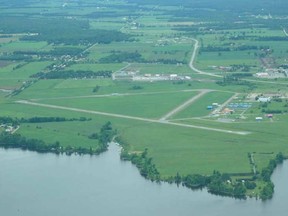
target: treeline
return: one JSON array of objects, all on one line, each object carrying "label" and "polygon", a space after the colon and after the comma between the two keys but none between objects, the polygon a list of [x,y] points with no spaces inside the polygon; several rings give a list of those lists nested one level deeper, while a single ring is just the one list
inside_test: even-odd
[{"label": "treeline", "polygon": [[232,47],[222,47],[209,45],[205,47],[201,47],[200,51],[205,52],[221,52],[238,51],[255,50],[259,50],[263,48],[261,47],[260,47],[253,45],[244,45]]},{"label": "treeline", "polygon": [[254,40],[261,41],[288,41],[288,37],[286,36],[287,37],[282,36],[284,37],[280,36],[264,36],[262,37],[258,37]]},{"label": "treeline", "polygon": [[155,165],[152,161],[152,157],[148,157],[148,149],[146,149],[140,154],[134,153],[130,153],[124,150],[121,153],[121,159],[131,161],[139,170],[141,175],[147,179],[152,180],[150,181],[155,181],[159,182],[160,180],[160,174],[157,169]]},{"label": "treeline", "polygon": [[253,179],[246,179],[244,182],[240,179],[235,182],[231,179],[231,175],[227,174],[222,174],[215,170],[211,176],[204,176],[196,174],[192,175],[180,176],[178,172],[175,177],[171,177],[168,181],[173,182],[179,185],[180,184],[189,188],[194,189],[199,189],[207,186],[208,192],[218,195],[227,196],[238,198],[246,198],[246,194],[247,190],[251,190],[256,188],[255,180],[259,179],[265,182],[265,185],[261,189],[259,194],[259,198],[263,200],[271,199],[273,195],[274,191],[274,185],[271,181],[271,176],[275,168],[280,164],[282,164],[286,158],[281,152],[276,155],[275,159],[271,159],[267,167],[263,168],[260,174],[254,174]]},{"label": "treeline", "polygon": [[0,124],[5,124],[18,125],[21,123],[39,123],[56,122],[74,121],[89,121],[92,119],[90,118],[82,117],[78,118],[74,118],[56,117],[37,117],[39,116],[28,118],[15,118],[2,116],[2,118],[0,115]]},{"label": "treeline", "polygon": [[103,125],[100,130],[98,139],[99,141],[100,148],[102,152],[106,151],[108,148],[108,143],[112,141],[113,137],[115,136],[117,132],[114,129],[113,131],[112,125],[110,121],[109,121]]},{"label": "treeline", "polygon": [[262,109],[261,112],[267,114],[278,114],[287,113],[288,111],[287,110],[273,109]]},{"label": "treeline", "polygon": [[212,176],[205,176],[196,174],[184,176],[181,176],[178,172],[176,175],[166,179],[162,179],[155,165],[152,161],[152,157],[148,157],[148,150],[146,149],[141,153],[129,153],[127,143],[120,137],[116,137],[117,141],[123,148],[121,154],[121,160],[128,160],[135,164],[139,170],[141,175],[146,178],[153,181],[159,181],[163,180],[172,183],[181,184],[191,189],[199,189],[207,187],[209,192],[215,194],[234,197],[241,198],[246,198],[246,189],[245,184],[242,184],[242,182],[233,183],[229,175],[220,173],[215,171]]},{"label": "treeline", "polygon": [[19,134],[13,134],[5,132],[0,133],[0,147],[7,148],[20,148],[24,150],[28,150],[43,153],[49,153],[49,152],[58,154],[63,153],[70,155],[74,153],[83,154],[91,154],[89,155],[99,154],[107,150],[108,144],[112,139],[116,132],[112,127],[111,122],[106,122],[101,128],[99,134],[99,139],[95,146],[90,146],[89,148],[81,147],[73,147],[69,145],[65,147],[61,146],[57,140],[55,143],[46,144],[43,140],[35,139],[29,139],[24,137]]},{"label": "treeline", "polygon": [[119,136],[115,138],[117,142],[118,143],[123,147],[120,156],[121,160],[130,161],[139,169],[141,175],[147,179],[153,181],[155,181],[160,182],[161,178],[160,174],[152,160],[152,158],[148,156],[148,151],[147,147],[142,153],[130,153],[128,150],[128,144]]},{"label": "treeline", "polygon": [[0,135],[0,146],[6,148],[20,148],[24,150],[28,150],[40,152],[42,153],[47,152],[53,152],[58,153],[66,151],[59,147],[60,146],[59,142],[47,145],[44,141],[36,139],[28,139],[24,137],[23,137],[19,134],[13,134],[2,132]]},{"label": "treeline", "polygon": [[22,118],[20,119],[20,123],[38,123],[53,122],[57,122],[74,121],[89,121],[92,119],[90,118],[83,117],[77,118],[73,118],[57,117],[33,117],[31,118],[27,118],[29,119]]},{"label": "treeline", "polygon": [[286,159],[283,154],[281,152],[276,155],[275,159],[271,159],[269,162],[268,166],[262,169],[261,174],[261,179],[266,183],[265,185],[260,192],[260,198],[263,200],[271,199],[273,195],[274,191],[274,185],[271,180],[271,177],[274,170],[277,166],[277,165],[282,164],[285,159]]},{"label": "treeline", "polygon": [[84,51],[84,49],[83,48],[71,47],[57,47],[50,51],[36,51],[38,50],[30,51],[14,51],[13,54],[15,56],[19,55],[20,56],[34,55],[47,56],[60,56],[67,55],[74,56],[78,55]]},{"label": "treeline", "polygon": [[69,70],[65,71],[52,71],[47,73],[43,72],[40,72],[32,75],[31,78],[50,79],[62,79],[77,78],[81,79],[86,78],[90,79],[91,78],[111,78],[112,76],[112,71],[96,71],[98,72],[90,71],[86,71],[78,70],[76,71],[72,70]]},{"label": "treeline", "polygon": [[8,54],[0,55],[0,60],[9,61],[25,61],[32,60],[32,56],[26,55],[28,54],[20,53],[11,53],[13,54]]},{"label": "treeline", "polygon": [[[181,176],[178,172],[175,176],[173,176],[163,179],[157,169],[155,165],[152,161],[152,157],[148,157],[148,149],[146,149],[141,153],[131,153],[127,150],[129,147],[127,143],[120,137],[116,137],[116,141],[122,146],[121,159],[130,161],[137,166],[139,170],[141,175],[146,178],[153,181],[165,181],[171,183],[175,183],[178,185],[182,185],[191,189],[201,189],[206,187],[210,193],[223,196],[226,196],[243,199],[246,199],[247,190],[252,190],[257,187],[256,180],[261,180],[266,183],[264,187],[258,189],[261,189],[259,196],[260,199],[264,200],[272,198],[274,190],[274,186],[270,179],[273,172],[277,165],[282,163],[286,158],[281,152],[276,155],[275,159],[271,159],[267,167],[263,169],[261,173],[235,173],[233,174],[221,173],[218,171],[214,171],[212,175],[208,176],[209,175],[190,174],[185,176]],[[241,179],[231,179],[235,176],[246,176],[245,180]],[[249,179],[248,177],[252,175]]]},{"label": "treeline", "polygon": [[232,197],[238,198],[242,198],[242,199],[246,198],[246,190],[247,192],[246,184],[241,181],[239,181],[233,182],[229,174],[222,174],[215,170],[211,176],[205,176],[197,174],[192,174],[185,176],[180,176],[178,172],[175,177],[172,177],[167,181],[176,183],[177,185],[182,184],[182,185],[192,189],[200,189],[206,187],[207,187],[208,191],[209,192],[213,194]]}]

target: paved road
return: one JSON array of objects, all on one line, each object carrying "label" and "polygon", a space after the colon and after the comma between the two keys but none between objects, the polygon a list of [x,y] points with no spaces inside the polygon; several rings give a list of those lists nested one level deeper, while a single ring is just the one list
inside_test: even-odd
[{"label": "paved road", "polygon": [[[192,38],[193,41],[195,42],[193,51],[189,65],[190,69],[198,73],[199,74],[215,77],[222,78],[220,77],[224,77],[223,76],[207,72],[197,69],[194,65],[194,63],[197,53],[199,47],[199,41],[196,39]],[[261,80],[247,79],[243,79],[241,80],[252,82],[261,83],[276,84],[283,85],[287,85],[287,81],[286,83],[284,82],[266,81]],[[284,28],[283,31],[288,37],[288,34]]]},{"label": "paved road", "polygon": [[250,134],[250,132],[242,131],[235,131],[222,129],[212,128],[187,124],[178,123],[163,121],[150,119],[138,117],[129,116],[125,115],[109,113],[104,112],[94,111],[82,109],[53,105],[38,103],[33,102],[24,100],[20,100],[15,102],[18,103],[36,106],[49,108],[54,109],[66,110],[78,112],[93,114],[98,115],[108,116],[112,117],[128,119],[141,121],[153,123],[159,123],[169,125],[179,126],[182,127],[199,129],[204,130],[233,134],[240,135],[245,135]]},{"label": "paved road", "polygon": [[194,66],[194,62],[197,54],[198,48],[200,47],[199,45],[199,41],[197,39],[193,39],[193,38],[191,39],[195,42],[194,47],[191,58],[189,65],[189,66],[191,69],[192,70],[200,74],[205,75],[216,77],[222,77],[222,76],[206,72],[198,69]]},{"label": "paved road", "polygon": [[195,96],[191,98],[185,102],[168,113],[161,118],[160,117],[160,121],[165,121],[170,118],[177,113],[184,109],[191,104],[200,98],[207,93],[213,91],[213,90],[206,89],[204,90],[203,90],[198,94]]}]

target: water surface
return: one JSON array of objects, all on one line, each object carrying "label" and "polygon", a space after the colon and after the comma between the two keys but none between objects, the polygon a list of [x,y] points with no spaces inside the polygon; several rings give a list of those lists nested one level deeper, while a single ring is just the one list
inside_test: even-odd
[{"label": "water surface", "polygon": [[273,176],[273,181],[275,185],[275,192],[274,197],[271,201],[263,202],[254,199],[238,200],[208,194],[205,190],[199,191],[192,191],[186,188],[164,183],[160,184],[150,182],[141,177],[137,169],[129,162],[124,162],[119,159],[119,147],[111,144],[109,151],[98,156],[79,156],[75,155],[69,156],[49,154],[41,154],[33,152],[17,150],[8,150],[0,149],[0,215],[7,216],[75,216],[84,215],[117,216],[148,216],[187,216],[191,215],[208,216],[236,216],[240,215],[267,216],[275,215],[280,216],[286,216],[288,211],[288,188],[286,184],[288,177],[288,166],[287,162],[277,168]]}]

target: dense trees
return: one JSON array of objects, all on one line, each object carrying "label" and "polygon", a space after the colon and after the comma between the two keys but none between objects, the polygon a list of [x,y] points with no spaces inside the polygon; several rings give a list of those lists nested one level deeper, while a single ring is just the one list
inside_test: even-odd
[{"label": "dense trees", "polygon": [[31,76],[32,78],[49,79],[60,79],[77,78],[81,79],[85,78],[89,79],[94,78],[111,78],[112,74],[112,71],[98,71],[96,72],[92,71],[88,71],[76,70],[78,71],[70,70],[64,71],[66,70],[62,71],[52,71],[47,73],[43,72],[40,72]]},{"label": "dense trees", "polygon": [[113,63],[130,62],[143,62],[142,55],[140,53],[136,52],[115,52],[110,55],[102,58],[98,61],[101,63]]},{"label": "dense trees", "polygon": [[274,185],[270,180],[263,188],[260,193],[260,198],[263,200],[271,199],[273,195],[274,191]]},{"label": "dense trees", "polygon": [[18,125],[21,123],[39,123],[52,122],[56,122],[73,121],[89,121],[92,119],[90,118],[82,117],[78,118],[74,118],[56,117],[45,117],[37,116],[29,118],[15,118],[2,116],[2,118],[0,115],[0,124],[7,124]]},{"label": "dense trees", "polygon": [[71,19],[59,18],[45,18],[37,19],[26,17],[22,17],[2,16],[0,19],[0,27],[3,33],[9,33],[7,34],[18,33],[26,33],[27,35],[22,37],[22,40],[31,41],[47,41],[48,43],[72,45],[84,44],[105,43],[109,43],[113,41],[124,41],[129,40],[130,37],[127,35],[118,31],[112,30],[90,29],[89,22],[88,20]]},{"label": "dense trees", "polygon": [[185,176],[181,177],[178,172],[177,174],[174,178],[174,182],[178,184],[183,183],[181,184],[185,186],[192,189],[197,189],[205,187],[207,187],[207,188],[209,192],[214,194],[233,197],[240,198],[245,198],[246,196],[246,187],[244,183],[240,181],[234,182],[233,182],[228,174],[222,174],[215,170],[211,176],[205,176],[196,174],[192,174]]}]

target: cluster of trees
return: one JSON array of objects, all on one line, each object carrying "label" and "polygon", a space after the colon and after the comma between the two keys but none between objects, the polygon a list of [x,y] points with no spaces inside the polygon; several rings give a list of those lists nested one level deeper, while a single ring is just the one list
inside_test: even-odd
[{"label": "cluster of trees", "polygon": [[[240,70],[243,72],[249,72],[250,70],[250,66],[243,64],[234,64],[230,66],[232,68],[228,70],[231,72],[234,72]],[[249,74],[244,75],[246,76]],[[240,73],[239,76],[241,76]],[[252,74],[249,75],[252,76]]]},{"label": "cluster of trees", "polygon": [[217,84],[222,86],[233,85],[244,85],[248,86],[250,90],[254,90],[252,89],[256,88],[256,85],[251,82],[244,80],[241,79],[242,77],[251,76],[251,74],[242,73],[238,73],[236,74],[231,74],[223,76],[223,80],[215,82],[217,83]]},{"label": "cluster of trees", "polygon": [[174,59],[166,59],[160,58],[151,60],[147,60],[143,58],[141,54],[136,51],[137,52],[115,52],[108,56],[104,57],[99,60],[100,63],[114,63],[129,62],[148,63],[157,63],[159,62],[165,64],[183,64],[187,63],[185,61],[181,61]]},{"label": "cluster of trees", "polygon": [[129,89],[132,90],[140,90],[144,88],[143,86],[138,85],[134,85]]},{"label": "cluster of trees", "polygon": [[95,93],[99,91],[100,87],[101,86],[97,85],[93,88],[92,92]]},{"label": "cluster of trees", "polygon": [[129,152],[124,150],[124,151],[121,152],[121,159],[124,160],[128,160],[135,164],[139,170],[141,175],[146,178],[152,181],[156,181],[159,182],[160,180],[160,174],[157,169],[155,165],[152,161],[152,157],[148,157],[148,151],[146,148],[141,154],[133,153],[129,153]]},{"label": "cluster of trees", "polygon": [[11,124],[9,125],[15,126],[19,125],[19,120],[17,118],[13,118],[4,116],[0,116],[0,124]]},{"label": "cluster of trees", "polygon": [[137,52],[115,52],[110,55],[102,58],[98,61],[101,63],[113,63],[130,62],[144,62],[144,59],[143,59],[141,54]]},{"label": "cluster of trees", "polygon": [[88,78],[86,79],[95,78],[111,78],[112,76],[112,71],[96,71],[98,72],[90,71],[86,71],[78,70],[76,71],[72,70],[69,70],[65,71],[52,71],[48,73],[42,72],[37,73],[31,76],[31,78],[50,79],[63,79],[76,78],[83,79]]},{"label": "cluster of trees", "polygon": [[148,61],[151,63],[157,63],[159,62],[165,64],[184,64],[188,63],[186,61],[182,61],[174,59],[166,59],[160,58],[162,59],[156,59],[152,61]]}]

